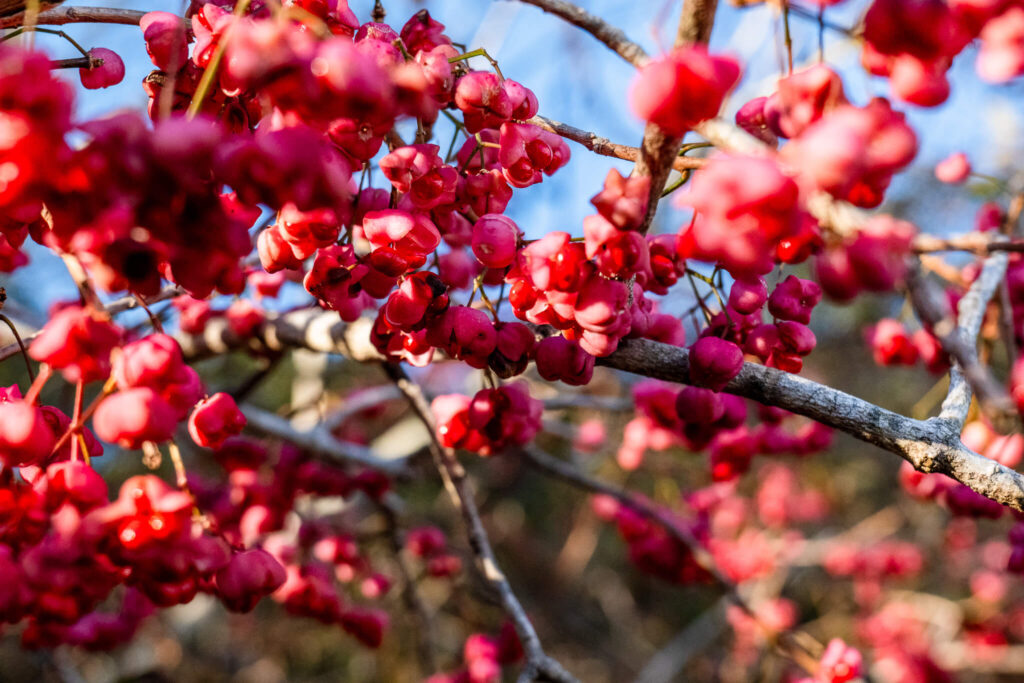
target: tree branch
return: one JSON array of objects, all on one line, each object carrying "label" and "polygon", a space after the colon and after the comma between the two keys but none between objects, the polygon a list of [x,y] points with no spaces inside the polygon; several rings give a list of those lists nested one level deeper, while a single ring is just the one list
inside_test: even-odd
[{"label": "tree branch", "polygon": [[675,41],[675,46],[696,43],[706,44],[709,42],[715,14],[717,7],[717,0],[684,0],[684,3]]},{"label": "tree branch", "polygon": [[399,513],[395,505],[383,498],[377,504],[385,519],[388,537],[402,583],[402,598],[414,620],[414,627],[417,637],[417,655],[424,670],[434,673],[437,669],[434,641],[434,624],[426,605],[416,589],[414,574],[403,555],[404,537],[399,525]]},{"label": "tree branch", "polygon": [[[984,496],[1020,511],[1024,511],[1024,476],[963,446],[959,439],[959,429],[947,420],[935,418],[923,421],[909,418],[832,388],[795,375],[752,363],[745,363],[739,375],[726,386],[725,391],[809,417],[904,458],[920,471],[946,474]],[[648,340],[632,339],[621,341],[618,351],[607,357],[598,359],[598,364],[645,376],[672,382],[688,383],[688,350]]]},{"label": "tree branch", "polygon": [[51,60],[51,69],[91,69],[103,65],[103,60],[90,57],[79,57],[77,58],[72,58],[55,60]]},{"label": "tree branch", "polygon": [[928,325],[946,353],[955,361],[950,371],[950,386],[939,418],[951,421],[959,430],[964,425],[970,405],[972,392],[976,394],[983,411],[1002,432],[1015,425],[1017,419],[1015,406],[1005,389],[979,360],[976,343],[988,304],[1006,273],[1008,253],[997,252],[987,258],[981,272],[959,303],[957,317],[950,311],[945,294],[935,283],[927,278],[918,262],[913,265],[907,283],[915,310],[922,321]]},{"label": "tree branch", "polygon": [[589,33],[629,63],[639,68],[645,64],[648,59],[646,51],[638,44],[630,40],[623,31],[580,7],[564,0],[520,0],[521,2],[535,6],[548,13],[554,14],[565,21]]},{"label": "tree branch", "polygon": [[[654,218],[668,178],[685,136],[671,136],[654,123],[647,123],[640,147],[640,156],[632,174],[651,178],[646,214],[637,230],[642,234],[647,232]],[[679,47],[686,44],[707,44],[710,38],[717,6],[717,0],[684,0],[674,46]]]},{"label": "tree branch", "polygon": [[578,408],[612,412],[620,412],[631,411],[635,409],[635,402],[630,397],[604,396],[586,393],[582,394],[571,394],[566,393],[543,400],[545,410],[559,410],[571,408]]},{"label": "tree branch", "polygon": [[[581,144],[589,150],[597,154],[629,161],[637,162],[641,156],[641,150],[636,147],[614,143],[592,132],[587,131],[541,116],[535,116],[527,122]],[[706,163],[706,159],[690,157],[676,156],[671,167],[679,171],[702,168]]]},{"label": "tree branch", "polygon": [[[959,427],[949,420],[938,417],[923,421],[906,417],[812,380],[753,363],[745,363],[739,375],[726,387],[726,391],[811,418],[903,457],[920,471],[946,474],[987,497],[1024,513],[1024,476],[963,446],[959,439]],[[366,318],[348,325],[342,324],[335,312],[300,311],[278,316],[270,315],[257,332],[255,339],[241,340],[230,333],[222,323],[219,333],[212,322],[204,336],[199,338],[182,335],[178,337],[187,356],[210,355],[242,347],[279,349],[296,346],[345,355],[357,360],[380,360],[368,339],[372,319]],[[689,383],[687,349],[643,339],[623,339],[616,352],[597,361],[600,365],[670,382]]]},{"label": "tree branch", "polygon": [[[63,25],[73,23],[99,23],[133,25],[138,25],[145,12],[125,9],[94,7],[61,6],[41,12],[36,16],[35,25]],[[0,18],[0,28],[12,28],[22,25],[24,18],[24,13]]]},{"label": "tree branch", "polygon": [[512,619],[526,655],[526,663],[520,681],[539,679],[564,682],[577,680],[555,660],[544,652],[539,638],[523,607],[498,563],[478,511],[470,484],[465,472],[452,450],[444,447],[438,440],[433,415],[419,386],[413,382],[399,365],[386,363],[382,366],[404,395],[415,413],[429,433],[432,454],[437,468],[456,508],[461,512],[471,548],[485,580],[498,594],[503,608]]},{"label": "tree branch", "polygon": [[649,659],[635,679],[633,683],[668,683],[679,680],[679,675],[691,659],[710,645],[726,631],[728,625],[726,608],[728,603],[728,598],[721,598],[688,624]]},{"label": "tree branch", "polygon": [[350,464],[371,468],[392,475],[396,475],[407,471],[408,464],[405,458],[384,460],[375,455],[371,449],[360,444],[340,441],[332,436],[327,430],[319,427],[309,431],[299,431],[285,418],[248,404],[243,404],[239,407],[248,421],[247,428],[270,436],[280,438],[337,463]]},{"label": "tree branch", "polygon": [[364,410],[378,406],[387,401],[403,398],[397,387],[389,383],[362,389],[346,397],[342,405],[336,410],[326,415],[322,422],[323,426],[329,431],[334,431],[346,421]]},{"label": "tree branch", "polygon": [[971,252],[983,256],[996,251],[1017,252],[1024,252],[1024,241],[1017,240],[1011,241],[997,239],[998,235],[988,232],[974,232],[948,238],[941,238],[930,235],[920,234],[915,237],[912,248],[914,252],[920,254],[945,251],[958,251]]},{"label": "tree branch", "polygon": [[235,349],[248,348],[254,351],[279,351],[291,348],[303,348],[329,354],[338,354],[357,361],[379,361],[384,359],[370,341],[369,334],[373,324],[373,318],[363,317],[352,323],[343,323],[337,313],[317,308],[311,308],[278,315],[269,314],[252,337],[240,338],[231,331],[224,318],[215,318],[209,321],[201,335],[179,334],[177,337],[187,357],[195,358],[216,355]]}]

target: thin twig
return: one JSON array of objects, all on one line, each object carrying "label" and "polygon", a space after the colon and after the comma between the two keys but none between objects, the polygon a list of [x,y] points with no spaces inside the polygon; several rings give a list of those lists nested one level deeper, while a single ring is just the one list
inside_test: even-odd
[{"label": "thin twig", "polygon": [[383,367],[388,375],[403,393],[413,410],[430,434],[431,451],[437,468],[453,503],[461,513],[471,547],[486,581],[497,593],[504,609],[513,621],[526,656],[526,665],[518,680],[531,680],[542,677],[548,680],[569,682],[577,680],[555,660],[545,653],[535,629],[504,573],[498,563],[478,511],[470,484],[465,472],[452,450],[444,447],[438,439],[432,413],[419,386],[413,382],[399,365],[385,363]]},{"label": "thin twig", "polygon": [[388,401],[401,398],[402,394],[394,384],[383,384],[381,385],[362,389],[346,397],[342,405],[335,411],[327,415],[323,421],[324,427],[332,432],[339,427],[346,421],[365,409],[377,407]]},{"label": "thin twig", "polygon": [[639,68],[647,62],[648,56],[646,52],[640,45],[629,39],[621,29],[612,25],[582,8],[564,0],[520,0],[520,1],[537,7],[548,13],[554,14],[565,21],[589,33],[628,62]]},{"label": "thin twig", "polygon": [[667,683],[678,679],[678,675],[685,667],[692,657],[699,653],[723,633],[728,623],[726,617],[727,597],[723,597],[691,622],[652,656],[634,680],[634,683]]},{"label": "thin twig", "polygon": [[[80,433],[82,429],[95,412],[99,406],[116,388],[116,383],[113,377],[110,377],[104,385],[100,393],[86,409],[82,413],[79,419],[73,421],[51,449],[51,454],[57,453],[67,442],[71,438]],[[41,367],[41,376],[43,376],[43,369],[49,367],[44,364]],[[28,394],[25,399],[28,400]]]},{"label": "thin twig", "polygon": [[422,669],[432,673],[437,670],[437,659],[433,636],[434,626],[432,617],[417,590],[414,575],[403,553],[404,543],[403,535],[399,523],[399,513],[395,506],[385,498],[375,502],[385,518],[388,537],[402,583],[402,598],[415,621],[414,628],[417,635],[417,653]]},{"label": "thin twig", "polygon": [[988,304],[1005,275],[1008,259],[1007,252],[997,252],[987,258],[981,273],[958,304],[958,312],[956,316],[950,311],[945,294],[937,284],[926,277],[921,268],[915,265],[911,270],[907,284],[915,310],[921,320],[931,328],[932,333],[955,362],[950,371],[950,387],[939,417],[961,428],[968,413],[972,390],[986,415],[1004,429],[1016,420],[1016,409],[1005,389],[979,360],[976,341]]},{"label": "thin twig", "polygon": [[[684,137],[670,135],[653,122],[646,124],[640,147],[640,156],[634,169],[634,175],[647,177],[651,179],[646,214],[637,229],[641,233],[646,233],[653,221],[668,178],[678,155]],[[690,44],[707,44],[710,38],[717,6],[717,0],[684,0],[675,41],[675,47]]]},{"label": "thin twig", "polygon": [[[104,307],[105,312],[110,316],[139,307],[139,303],[133,294],[111,302]],[[184,294],[184,290],[179,285],[168,285],[157,294],[145,299],[149,305]],[[0,347],[0,361],[5,360],[19,353],[22,346],[16,343]],[[30,343],[41,333],[37,331],[22,337],[23,343]]]},{"label": "thin twig", "polygon": [[[615,143],[592,132],[587,131],[541,116],[535,116],[527,122],[559,135],[582,145],[589,150],[597,154],[629,161],[638,161],[640,157],[640,149],[636,147]],[[686,170],[703,168],[707,164],[706,159],[681,156],[676,156],[672,163],[672,168],[681,172]]]},{"label": "thin twig", "polygon": [[217,77],[220,65],[233,34],[234,30],[237,25],[237,19],[244,16],[252,0],[236,0],[233,15],[236,19],[236,23],[232,23],[219,38],[216,48],[209,62],[205,67],[192,99],[186,112],[187,117],[191,119],[198,115],[202,108],[205,99],[212,87],[214,81]]},{"label": "thin twig", "polygon": [[71,58],[55,60],[51,60],[50,65],[51,69],[90,69],[104,65],[104,60],[91,57],[79,57],[77,58]]},{"label": "thin twig", "polygon": [[35,374],[31,364],[27,349],[23,340],[13,322],[5,314],[0,314],[0,321],[4,322],[11,331],[16,340],[17,352],[20,352],[24,360],[28,375],[31,383],[35,378]]},{"label": "thin twig", "polygon": [[[73,424],[80,421],[83,407],[84,397],[84,381],[80,379],[76,383],[76,387],[72,419]],[[84,443],[84,439],[80,439],[81,433],[72,435],[71,441],[71,460],[74,462],[78,460],[80,442]]]}]

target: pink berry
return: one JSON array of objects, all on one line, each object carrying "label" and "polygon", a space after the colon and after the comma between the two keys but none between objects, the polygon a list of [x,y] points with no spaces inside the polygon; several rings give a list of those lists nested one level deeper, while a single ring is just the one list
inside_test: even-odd
[{"label": "pink berry", "polygon": [[188,49],[184,23],[180,17],[169,12],[153,11],[145,14],[140,21],[139,25],[143,33],[147,51],[153,64],[159,69],[167,71],[175,71],[184,66],[188,58]]},{"label": "pink berry", "polygon": [[89,56],[93,59],[104,61],[101,65],[91,68],[85,68],[79,69],[80,78],[83,86],[88,89],[99,89],[108,87],[118,84],[125,78],[125,66],[120,57],[113,51],[106,48],[93,48],[88,51]]},{"label": "pink berry", "polygon": [[250,612],[262,598],[272,593],[284,584],[286,577],[286,571],[279,561],[263,549],[255,548],[234,555],[226,566],[218,571],[215,576],[217,595],[228,609],[237,612]]},{"label": "pink berry", "polygon": [[480,217],[473,226],[472,250],[478,261],[488,268],[504,268],[510,265],[515,257],[516,247],[522,234],[518,227],[511,219],[499,214],[487,214]]},{"label": "pink berry", "polygon": [[189,433],[197,444],[207,448],[218,449],[228,437],[239,434],[246,423],[246,419],[237,406],[234,400],[229,394],[219,392],[198,403],[189,419],[188,424]]},{"label": "pink berry", "polygon": [[711,55],[701,46],[680,47],[669,54],[653,60],[639,71],[630,93],[630,103],[637,116],[659,126],[671,135],[681,135],[702,121],[717,115],[726,94],[739,80],[740,66],[733,58]]},{"label": "pink berry", "polygon": [[761,309],[768,297],[766,284],[763,278],[759,277],[744,279],[739,279],[734,282],[730,290],[728,301],[728,307],[744,315],[749,315]]},{"label": "pink berry", "polygon": [[961,152],[952,155],[948,157],[935,166],[935,175],[937,179],[944,183],[951,184],[959,184],[965,182],[969,176],[971,171],[971,166],[965,154]]},{"label": "pink berry", "polygon": [[40,409],[21,400],[0,403],[0,458],[8,468],[37,463],[47,457],[55,444],[56,438],[47,423]]},{"label": "pink berry", "polygon": [[115,443],[125,448],[136,449],[141,447],[144,441],[161,442],[171,439],[177,421],[174,409],[153,389],[146,387],[138,387],[120,391],[103,400],[94,414],[93,423],[97,436],[109,443]]},{"label": "pink berry", "polygon": [[689,359],[690,363],[690,379],[695,385],[718,391],[722,389],[735,377],[739,374],[743,364],[743,352],[736,344],[716,337],[703,337],[691,346]]}]

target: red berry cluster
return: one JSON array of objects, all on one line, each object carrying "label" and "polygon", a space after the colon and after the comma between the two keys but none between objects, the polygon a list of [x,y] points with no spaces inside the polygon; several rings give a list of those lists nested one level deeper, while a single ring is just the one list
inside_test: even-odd
[{"label": "red berry cluster", "polygon": [[473,451],[485,456],[499,453],[507,448],[523,445],[531,441],[541,428],[542,403],[530,397],[525,385],[513,382],[494,389],[482,389],[472,398],[457,394],[440,396],[434,399],[432,407],[437,423],[437,435],[443,446]]},{"label": "red berry cluster", "polygon": [[520,661],[523,656],[522,646],[514,629],[507,621],[496,636],[477,633],[470,635],[465,642],[462,653],[464,668],[453,673],[445,674],[436,674],[426,679],[426,683],[497,683],[502,680],[502,667]]}]

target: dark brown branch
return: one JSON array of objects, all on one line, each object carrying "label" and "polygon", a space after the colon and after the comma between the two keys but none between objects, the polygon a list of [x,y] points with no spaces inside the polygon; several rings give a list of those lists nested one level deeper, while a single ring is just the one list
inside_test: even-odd
[{"label": "dark brown branch", "polygon": [[[63,25],[73,23],[99,23],[133,25],[138,25],[145,12],[125,9],[94,7],[75,7],[61,6],[41,12],[36,16],[35,23],[39,25]],[[13,28],[21,25],[24,18],[24,12],[16,15],[0,17],[0,28]]]},{"label": "dark brown branch", "polygon": [[539,638],[523,607],[498,563],[478,511],[471,486],[464,469],[458,461],[454,452],[439,442],[432,412],[419,386],[413,382],[399,365],[384,363],[384,369],[406,398],[418,418],[429,432],[432,457],[453,503],[461,513],[472,550],[484,578],[497,593],[505,611],[513,621],[526,656],[526,665],[518,680],[525,681],[538,679],[565,682],[577,680],[555,660],[544,652]]},{"label": "dark brown branch", "polygon": [[426,605],[416,589],[414,574],[403,554],[404,542],[404,535],[399,525],[399,513],[395,506],[385,498],[376,503],[385,518],[388,537],[402,583],[402,599],[413,618],[417,639],[417,653],[421,667],[426,671],[432,673],[437,671],[436,651],[434,645],[434,624]]},{"label": "dark brown branch", "polygon": [[929,235],[923,234],[916,236],[913,243],[913,251],[918,254],[947,251],[961,251],[984,255],[997,251],[1016,252],[1024,252],[1024,240],[1008,241],[995,239],[992,233],[975,232],[945,239]]},{"label": "dark brown branch", "polygon": [[[580,144],[596,154],[636,162],[641,158],[640,148],[614,143],[594,133],[587,131],[541,116],[536,116],[528,122]],[[701,158],[676,156],[671,167],[679,171],[701,168],[706,164],[706,160]]]},{"label": "dark brown branch", "polygon": [[717,0],[685,0],[675,42],[676,47],[681,45],[695,43],[707,44],[709,42],[715,14],[717,7]]},{"label": "dark brown branch", "polygon": [[72,58],[52,60],[50,64],[50,69],[90,69],[100,66],[104,63],[102,59],[96,59],[89,57],[79,57],[77,58]]},{"label": "dark brown branch", "polygon": [[548,13],[554,14],[565,21],[589,33],[628,62],[639,68],[648,60],[648,55],[642,47],[628,38],[623,31],[580,7],[564,0],[520,0],[520,1],[537,7]]}]

